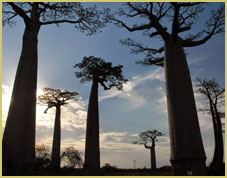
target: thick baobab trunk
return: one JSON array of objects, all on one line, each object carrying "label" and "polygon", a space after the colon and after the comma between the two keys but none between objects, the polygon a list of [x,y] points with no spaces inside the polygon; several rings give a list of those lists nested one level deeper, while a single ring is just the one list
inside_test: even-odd
[{"label": "thick baobab trunk", "polygon": [[92,86],[91,91],[88,108],[87,119],[86,137],[85,154],[85,162],[84,166],[85,170],[85,175],[91,175],[96,176],[100,175],[100,159],[99,140],[99,120],[98,101],[98,81],[95,79],[93,79],[93,83]]},{"label": "thick baobab trunk", "polygon": [[198,119],[194,97],[190,75],[187,63],[185,54],[183,49],[180,45],[174,44],[170,42],[165,42],[165,71],[166,87],[167,99],[168,115],[170,134],[171,152],[171,156],[170,160],[174,168],[174,175],[186,175],[190,171],[194,175],[205,175],[205,163],[206,157],[202,141]]},{"label": "thick baobab trunk", "polygon": [[53,144],[52,147],[52,164],[53,168],[59,169],[60,167],[60,154],[61,138],[61,122],[60,118],[61,112],[60,106],[56,106],[56,112],[54,128]]},{"label": "thick baobab trunk", "polygon": [[156,159],[155,150],[155,146],[151,146],[150,150],[151,154],[151,170],[154,172],[156,172]]},{"label": "thick baobab trunk", "polygon": [[26,26],[23,38],[22,50],[17,70],[13,88],[10,106],[4,132],[3,139],[2,147],[3,163],[3,167],[5,166],[8,173],[7,174],[19,175],[23,174],[22,170],[23,170],[34,162],[35,154],[35,139],[36,105],[36,100],[37,78],[37,46],[38,42],[37,38],[40,27],[39,24],[32,24],[26,25]]}]

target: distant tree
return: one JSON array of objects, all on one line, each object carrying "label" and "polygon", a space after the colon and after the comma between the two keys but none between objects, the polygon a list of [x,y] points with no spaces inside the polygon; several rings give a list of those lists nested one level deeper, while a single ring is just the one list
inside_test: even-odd
[{"label": "distant tree", "polygon": [[81,79],[81,83],[88,81],[92,81],[92,85],[89,102],[88,108],[87,119],[86,138],[85,153],[85,162],[84,166],[85,170],[85,174],[92,175],[100,175],[100,160],[99,139],[99,123],[98,100],[98,84],[102,84],[100,85],[105,89],[103,90],[108,90],[112,88],[112,87],[116,87],[118,90],[122,90],[124,82],[125,84],[127,81],[122,74],[122,65],[120,65],[113,67],[111,62],[105,62],[103,59],[94,57],[95,56],[84,57],[81,63],[77,64],[73,67],[81,71],[75,72],[76,77]]},{"label": "distant tree", "polygon": [[2,154],[3,152],[3,166],[5,163],[10,164],[13,174],[20,175],[23,167],[31,163],[34,163],[35,157],[35,132],[36,98],[37,82],[38,44],[38,34],[41,26],[45,26],[50,24],[54,24],[58,25],[62,23],[67,23],[74,24],[76,28],[83,32],[87,32],[90,35],[95,33],[104,26],[104,22],[100,20],[100,13],[95,6],[84,8],[80,2],[2,2],[2,19],[3,25],[9,24],[10,25],[15,24],[14,17],[19,17],[24,21],[25,27],[24,35],[23,36],[22,49],[16,74],[13,88],[11,101],[3,137]]},{"label": "distant tree", "polygon": [[155,146],[155,142],[159,140],[156,138],[164,135],[164,134],[156,130],[148,130],[145,132],[141,132],[139,135],[139,140],[132,143],[135,144],[143,144],[145,148],[150,149],[151,161],[151,170],[155,172],[156,170],[156,161]]},{"label": "distant tree", "polygon": [[212,117],[213,127],[214,130],[215,146],[213,158],[209,168],[209,175],[218,175],[218,173],[222,168],[223,164],[224,152],[224,147],[222,131],[222,125],[221,118],[225,118],[225,113],[224,109],[225,101],[225,89],[220,87],[218,83],[213,79],[212,80],[208,79],[203,79],[197,78],[197,92],[201,93],[202,94],[207,98],[210,106],[203,109],[202,110],[209,113]]},{"label": "distant tree", "polygon": [[[205,163],[206,157],[204,150],[198,119],[190,74],[184,50],[184,48],[199,46],[205,43],[214,36],[224,32],[225,18],[225,7],[224,3],[219,3],[220,5],[216,10],[212,10],[209,15],[205,15],[206,3],[196,2],[129,2],[123,4],[115,14],[112,14],[109,9],[105,9],[106,17],[120,27],[124,28],[130,32],[142,31],[145,36],[150,39],[154,37],[160,37],[164,45],[157,48],[149,47],[130,38],[120,41],[125,45],[131,47],[133,53],[142,53],[146,54],[145,59],[136,62],[143,65],[151,65],[164,66],[165,70],[166,93],[167,97],[168,115],[170,130],[171,156],[170,160],[174,168],[174,175],[187,175],[188,169],[192,170],[193,175],[206,175],[206,169]],[[202,30],[194,31],[199,28],[193,26],[199,19],[206,24],[201,25]],[[200,14],[205,14],[201,19]]]},{"label": "distant tree", "polygon": [[102,172],[104,175],[110,173],[112,173],[117,170],[117,166],[113,165],[112,165],[109,163],[105,163],[102,167]]},{"label": "distant tree", "polygon": [[63,161],[65,166],[69,168],[78,168],[76,167],[81,168],[83,165],[83,160],[81,156],[81,153],[73,147],[66,147],[61,156],[61,161]]},{"label": "distant tree", "polygon": [[51,159],[52,165],[54,168],[60,168],[60,155],[61,135],[61,118],[60,120],[61,114],[61,106],[62,106],[69,103],[66,102],[73,99],[79,94],[76,92],[71,92],[67,90],[57,90],[49,88],[43,88],[44,94],[38,97],[39,103],[47,105],[47,109],[43,112],[45,113],[48,111],[47,110],[53,107],[57,108],[56,109],[55,121],[54,130],[53,142],[52,149],[52,155]]},{"label": "distant tree", "polygon": [[43,144],[39,145],[36,145],[35,150],[35,160],[36,166],[41,167],[47,167],[49,166],[51,161],[51,157],[49,149],[49,147]]}]

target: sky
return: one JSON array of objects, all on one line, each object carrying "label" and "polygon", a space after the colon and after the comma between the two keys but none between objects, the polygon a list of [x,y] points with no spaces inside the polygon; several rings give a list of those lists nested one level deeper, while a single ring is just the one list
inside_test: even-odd
[{"label": "sky", "polygon": [[[114,65],[123,64],[123,74],[129,81],[124,86],[123,91],[119,91],[115,89],[104,91],[100,85],[99,90],[99,105],[101,165],[109,163],[120,168],[133,168],[135,159],[137,168],[150,167],[150,152],[141,145],[131,144],[138,139],[138,134],[143,131],[157,129],[166,135],[160,137],[156,145],[156,150],[157,166],[170,165],[170,150],[167,109],[165,91],[165,87],[164,68],[153,66],[144,67],[136,64],[135,61],[143,58],[142,54],[139,55],[131,54],[129,48],[120,44],[120,39],[125,39],[130,37],[143,43],[150,47],[158,47],[163,43],[156,39],[150,39],[146,37],[140,32],[131,33],[112,24],[108,24],[100,33],[90,36],[75,29],[73,25],[69,24],[61,24],[59,27],[52,25],[41,27],[38,38],[38,84],[37,95],[42,94],[42,88],[47,87],[55,89],[65,89],[78,92],[77,101],[72,101],[67,105],[62,108],[61,116],[62,122],[62,131],[61,150],[69,146],[73,146],[81,152],[84,157],[86,122],[87,109],[91,85],[90,81],[89,83],[81,84],[74,74],[75,70],[73,66],[81,61],[84,56],[91,56],[100,57]],[[225,42],[224,35],[217,35],[205,44],[198,47],[185,49],[192,79],[194,85],[196,81],[196,77],[205,78],[214,78],[223,88],[225,83]],[[5,25],[2,30],[2,119],[3,131],[7,116],[16,69],[21,51],[22,37],[24,29],[24,25],[22,19],[16,18],[17,23],[11,27]],[[36,144],[44,144],[48,145],[51,151],[52,144],[55,109],[49,109],[46,115],[44,114],[45,106],[37,105],[36,126]],[[208,114],[198,112],[201,131],[208,164],[210,163],[213,155],[214,142],[211,118]],[[197,108],[202,108],[207,104],[203,96],[195,92],[195,96]],[[121,6],[121,3],[96,3],[99,8],[107,7],[113,10]],[[207,13],[200,17],[195,28],[196,30],[204,26],[203,20],[208,17]],[[214,3],[207,8],[207,10],[217,7],[218,3]]]}]

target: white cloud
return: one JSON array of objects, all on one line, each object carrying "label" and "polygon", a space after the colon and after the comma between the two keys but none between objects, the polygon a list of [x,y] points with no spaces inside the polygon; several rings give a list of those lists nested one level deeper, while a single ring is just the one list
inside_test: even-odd
[{"label": "white cloud", "polygon": [[[121,168],[133,168],[133,160],[136,160],[137,167],[150,167],[150,152],[141,145],[135,145],[131,143],[138,138],[138,133],[114,130],[115,131],[104,132],[100,131],[100,141],[101,165],[108,163],[115,165]],[[87,112],[86,110],[87,104],[81,97],[76,101],[72,101],[66,106],[62,107],[61,117],[62,123],[62,141],[61,150],[69,146],[73,146],[80,151],[84,153],[85,141],[86,122]],[[127,84],[123,92],[115,90],[108,91],[101,94],[101,100],[102,100],[114,97],[122,98],[131,104],[129,108],[138,108],[147,104],[148,100],[143,92],[139,91],[138,86],[144,85],[146,81],[153,81],[155,80],[163,82],[162,77],[164,74],[163,70],[158,70],[158,69],[146,75],[133,77],[132,81]],[[42,112],[47,108],[44,106],[37,105],[37,115],[36,140],[37,144],[43,143],[52,148],[53,131],[55,114],[55,109],[49,109],[46,115]],[[165,90],[163,86],[155,86],[148,92],[152,94],[153,100],[149,101],[149,102],[153,103],[152,108],[155,112],[167,115]],[[211,142],[206,133],[212,132],[212,124],[210,116],[199,113],[199,121],[203,136],[206,153],[209,161],[211,160],[213,152],[213,144],[207,144]],[[169,165],[170,150],[169,137],[165,136],[160,138],[156,145],[157,164],[158,166]],[[12,88],[4,85],[2,87],[2,96],[3,126],[5,121],[10,100]],[[196,102],[197,106],[204,106],[203,97],[199,94],[195,94]]]},{"label": "white cloud", "polygon": [[124,99],[129,102],[127,105],[128,106],[129,106],[128,110],[133,110],[139,108],[143,106],[148,102],[145,96],[137,91],[137,87],[141,87],[143,83],[144,83],[147,81],[159,81],[164,82],[164,73],[163,69],[159,68],[158,68],[154,70],[145,75],[139,76],[140,75],[132,77],[132,80],[128,81],[127,84],[124,84],[123,91],[118,91],[118,90],[114,88],[112,89],[101,93],[101,96],[99,97],[99,101],[116,97],[123,99]]}]

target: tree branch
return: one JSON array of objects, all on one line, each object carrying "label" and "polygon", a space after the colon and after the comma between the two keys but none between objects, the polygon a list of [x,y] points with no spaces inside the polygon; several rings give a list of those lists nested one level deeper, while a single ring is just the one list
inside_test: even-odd
[{"label": "tree branch", "polygon": [[190,7],[195,6],[199,4],[203,3],[205,2],[197,2],[191,3],[193,2],[189,2],[185,3],[178,3],[177,6],[182,7]]},{"label": "tree branch", "polygon": [[74,21],[72,20],[55,20],[55,21],[41,22],[41,25],[45,25],[54,24],[65,23],[69,23],[73,24],[80,23],[83,21],[81,20]]},{"label": "tree branch", "polygon": [[155,58],[153,57],[151,58],[146,58],[143,60],[136,61],[136,64],[140,64],[145,66],[156,65],[162,67],[164,67],[164,57],[159,57]]},{"label": "tree branch", "polygon": [[203,33],[207,33],[207,35],[202,39],[197,41],[193,41],[188,39],[182,41],[182,46],[185,47],[191,47],[198,46],[207,42],[213,35],[224,32],[224,27],[223,27],[225,24],[225,6],[221,5],[223,6],[218,7],[220,8],[216,10],[218,11],[212,11],[211,17],[207,22],[207,29],[212,28],[209,32],[205,31],[205,29]]},{"label": "tree branch", "polygon": [[153,53],[152,54],[162,53],[164,51],[164,47],[158,48],[160,49],[149,48],[144,46],[140,43],[139,42],[135,42],[135,41],[129,38],[128,39],[122,40],[119,41],[124,45],[131,47],[132,47],[131,51],[133,52],[131,53],[137,53],[135,54],[140,53],[145,51],[149,51]]},{"label": "tree branch", "polygon": [[24,10],[19,7],[20,6],[15,5],[15,3],[11,2],[7,2],[18,15],[22,17],[26,25],[27,24],[28,24],[30,20],[30,19],[27,15]]}]

